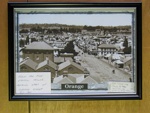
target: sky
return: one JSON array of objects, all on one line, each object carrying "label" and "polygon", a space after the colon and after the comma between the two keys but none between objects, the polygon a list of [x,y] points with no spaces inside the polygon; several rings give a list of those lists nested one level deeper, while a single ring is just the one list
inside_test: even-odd
[{"label": "sky", "polygon": [[128,25],[132,25],[132,15],[130,14],[19,14],[19,24],[24,24],[22,23],[31,24],[36,24],[34,23],[40,24],[44,23],[51,24],[56,23],[60,24],[75,25],[79,25],[96,26],[115,26]]}]

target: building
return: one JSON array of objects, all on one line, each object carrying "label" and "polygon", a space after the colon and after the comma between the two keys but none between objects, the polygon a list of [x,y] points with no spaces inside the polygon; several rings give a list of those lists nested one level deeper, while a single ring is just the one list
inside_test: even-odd
[{"label": "building", "polygon": [[53,47],[58,47],[56,48],[60,49],[65,47],[67,43],[63,41],[58,40],[56,41],[52,41],[46,40],[46,41],[49,45]]},{"label": "building", "polygon": [[127,57],[123,59],[124,64],[123,68],[129,70],[127,71],[132,71],[132,57]]},{"label": "building", "polygon": [[73,83],[81,83],[81,80],[82,82],[85,78],[84,74],[68,74],[67,78],[68,77]]},{"label": "building", "polygon": [[70,74],[84,74],[84,72],[85,72],[83,67],[78,64],[75,63],[69,60],[68,60],[64,62],[59,65],[58,66],[58,75],[64,75],[67,74],[65,75]]},{"label": "building", "polygon": [[20,67],[20,72],[35,72],[36,70],[36,68],[38,64],[32,60],[28,57],[27,57],[22,61],[21,61],[19,65]]},{"label": "building", "polygon": [[87,77],[83,74],[68,74],[68,76],[64,76],[62,75],[58,77],[55,77],[53,83],[62,84],[66,83],[64,84],[75,83],[86,84],[90,85],[94,84],[98,84],[100,83],[96,80],[94,79],[97,79],[91,76],[87,76]]},{"label": "building", "polygon": [[80,82],[82,83],[93,84],[97,84],[99,83],[90,76],[86,77],[83,81]]},{"label": "building", "polygon": [[123,58],[125,57],[120,57],[122,58],[115,61],[115,66],[118,68],[123,68],[129,71],[132,71],[132,57],[127,57]]},{"label": "building", "polygon": [[68,60],[73,61],[72,57],[54,57],[54,63],[59,64],[60,64]]},{"label": "building", "polygon": [[54,61],[54,57],[53,52],[54,49],[49,45],[45,42],[43,41],[39,41],[41,42],[33,42],[25,47],[22,51],[23,53],[23,58],[24,60],[27,56],[28,57],[34,61],[35,62],[39,63],[43,61],[48,60]]},{"label": "building", "polygon": [[37,63],[33,61],[33,60],[28,57],[26,57],[22,62],[21,61],[19,65],[20,67],[20,72],[51,72],[51,75],[52,81],[55,76],[56,76],[57,66],[55,63],[50,60],[46,60],[40,63]]},{"label": "building", "polygon": [[53,83],[61,84],[68,83],[73,83],[68,77],[64,77],[62,74],[61,76],[55,77]]},{"label": "building", "polygon": [[102,45],[98,46],[98,51],[100,55],[113,54],[117,51],[117,47],[116,49],[115,45],[111,44],[100,44]]},{"label": "building", "polygon": [[118,60],[116,60],[115,63],[115,67],[119,68],[123,68],[124,64],[122,61]]},{"label": "building", "polygon": [[57,77],[56,73],[57,75],[57,65],[53,62],[50,60],[46,60],[38,64],[36,68],[36,72],[51,72],[51,76],[52,80],[56,75]]},{"label": "building", "polygon": [[92,30],[86,30],[84,29],[80,32],[83,34],[87,34],[91,35],[89,34],[94,35],[104,35],[104,30],[98,29],[93,30],[95,29]]}]

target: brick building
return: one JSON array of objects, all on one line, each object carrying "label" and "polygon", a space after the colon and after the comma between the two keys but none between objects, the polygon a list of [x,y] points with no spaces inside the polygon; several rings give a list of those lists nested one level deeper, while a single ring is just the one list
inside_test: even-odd
[{"label": "brick building", "polygon": [[34,61],[34,62],[39,63],[43,61],[48,60],[54,61],[54,57],[53,52],[54,49],[49,45],[45,42],[43,41],[39,42],[33,42],[25,47],[22,51],[23,53],[23,58],[24,60],[27,56],[28,57]]},{"label": "brick building", "polygon": [[58,75],[71,74],[84,74],[85,72],[83,67],[69,60],[65,61],[67,62],[62,63],[59,65],[58,66]]},{"label": "brick building", "polygon": [[33,60],[28,57],[26,57],[22,62],[21,61],[19,65],[20,67],[20,72],[51,72],[51,75],[52,81],[55,76],[56,76],[57,66],[55,63],[50,60],[46,60],[40,63],[37,63],[33,61]]}]

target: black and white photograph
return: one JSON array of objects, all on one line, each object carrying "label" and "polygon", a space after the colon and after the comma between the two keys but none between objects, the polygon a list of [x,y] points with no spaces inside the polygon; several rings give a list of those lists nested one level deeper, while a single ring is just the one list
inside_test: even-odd
[{"label": "black and white photograph", "polygon": [[88,95],[89,97],[95,95],[103,96],[104,95],[108,96],[112,95],[136,95],[138,90],[138,80],[137,73],[138,67],[137,50],[137,43],[141,35],[137,33],[137,13],[136,7],[112,7],[108,5],[110,7],[95,7],[92,5],[89,7],[68,7],[36,8],[15,8],[13,16],[14,29],[13,33],[14,37],[13,41],[14,57],[14,95],[44,95],[48,98],[49,95],[58,98],[59,95],[63,95],[64,97],[70,95],[74,98],[79,98],[74,96]]}]

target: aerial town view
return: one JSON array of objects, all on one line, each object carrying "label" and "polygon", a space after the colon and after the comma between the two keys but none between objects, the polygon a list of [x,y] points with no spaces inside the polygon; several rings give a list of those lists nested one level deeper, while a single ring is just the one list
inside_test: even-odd
[{"label": "aerial town view", "polygon": [[[68,16],[67,14],[62,15],[52,14],[51,17],[44,16],[40,18],[40,14],[36,16],[34,15],[35,20],[32,19],[32,15],[26,14],[22,14],[19,18],[18,33],[19,31],[18,39],[19,47],[18,45],[19,57],[18,65],[19,67],[18,72],[51,72],[51,82],[52,90],[63,89],[63,84],[86,84],[88,89],[107,90],[107,83],[115,81],[116,82],[134,82],[133,71],[133,58],[132,54],[133,46],[132,23],[132,15],[128,14],[117,15],[106,14],[98,16],[99,15],[84,15],[80,16],[81,14],[74,15],[74,14]],[[101,20],[103,15],[105,19]],[[44,17],[47,18],[44,21]],[[95,21],[94,18],[98,18]],[[70,87],[69,85],[64,87]],[[76,15],[76,19],[74,18]]]}]

